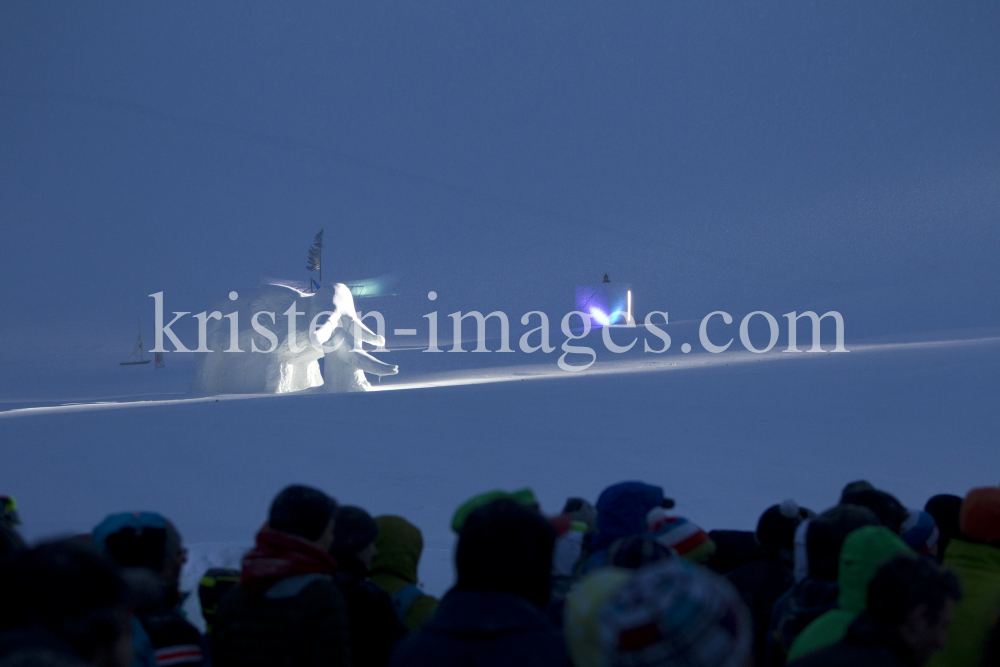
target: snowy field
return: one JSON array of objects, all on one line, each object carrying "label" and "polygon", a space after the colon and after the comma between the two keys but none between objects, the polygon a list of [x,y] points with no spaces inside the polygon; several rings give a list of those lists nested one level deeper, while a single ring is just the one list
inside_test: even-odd
[{"label": "snowy field", "polygon": [[209,564],[235,564],[265,518],[269,500],[285,485],[296,482],[319,486],[343,503],[360,505],[375,514],[396,512],[422,528],[426,545],[420,573],[427,590],[440,595],[452,582],[450,517],[457,505],[475,493],[494,488],[533,487],[547,513],[557,513],[567,496],[580,495],[594,500],[605,485],[631,478],[659,484],[678,501],[677,511],[705,528],[751,528],[764,507],[789,497],[819,511],[834,503],[844,482],[864,477],[915,507],[937,492],[963,493],[970,487],[1000,481],[998,409],[1000,405],[1000,337],[950,342],[857,346],[848,354],[704,354],[600,363],[587,373],[569,375],[547,365],[450,373],[365,394],[244,396],[22,408],[13,403],[0,405],[0,454],[3,489],[19,498],[27,538],[87,531],[112,511],[151,509],[176,521],[192,553],[184,581],[189,587]]}]

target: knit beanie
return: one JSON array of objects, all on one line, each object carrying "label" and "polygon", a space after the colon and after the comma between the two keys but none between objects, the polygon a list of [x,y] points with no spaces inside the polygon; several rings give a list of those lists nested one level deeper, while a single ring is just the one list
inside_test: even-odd
[{"label": "knit beanie", "polygon": [[867,507],[875,513],[881,524],[900,535],[902,525],[909,515],[908,509],[897,499],[889,493],[875,489],[856,491],[842,494],[841,505],[853,505]]},{"label": "knit beanie", "polygon": [[923,509],[933,517],[941,535],[939,552],[943,553],[944,548],[952,538],[960,535],[960,513],[963,499],[959,496],[951,494],[939,494],[929,498]]},{"label": "knit beanie", "polygon": [[981,487],[970,490],[963,501],[960,514],[960,526],[963,533],[972,539],[984,542],[992,542],[1000,539],[1000,487]]},{"label": "knit beanie", "polygon": [[911,509],[909,517],[903,522],[901,538],[908,546],[918,553],[925,555],[929,555],[935,552],[940,536],[940,532],[933,517],[929,513],[916,509]]},{"label": "knit beanie", "polygon": [[613,567],[603,567],[585,576],[568,592],[564,609],[563,620],[564,633],[574,667],[600,667],[604,664],[601,653],[601,646],[598,638],[599,622],[598,614],[611,596],[630,578],[631,572]]},{"label": "knit beanie", "polygon": [[667,516],[665,508],[659,507],[651,509],[647,516],[647,521],[649,525],[650,536],[659,543],[676,551],[678,555],[685,559],[695,562],[704,563],[716,552],[716,545],[704,530],[682,517]]},{"label": "knit beanie", "polygon": [[91,531],[91,539],[93,544],[110,555],[121,567],[142,567],[158,571],[163,568],[168,557],[180,548],[179,536],[166,519],[157,512],[125,512],[109,515]]},{"label": "knit beanie", "polygon": [[523,488],[510,492],[500,489],[479,494],[464,502],[456,511],[452,518],[451,527],[456,534],[460,533],[468,516],[475,510],[495,500],[503,498],[509,498],[526,506],[538,509],[539,504],[535,495],[530,488]]},{"label": "knit beanie", "polygon": [[335,514],[334,537],[331,552],[346,554],[355,554],[374,542],[377,538],[379,533],[378,523],[362,508],[353,506],[341,506]]},{"label": "knit beanie", "polygon": [[755,535],[759,544],[792,550],[794,537],[797,527],[809,512],[799,507],[794,500],[786,500],[780,504],[769,507],[761,516],[758,522]]},{"label": "knit beanie", "polygon": [[599,616],[599,637],[605,664],[611,666],[627,666],[743,667],[749,661],[753,633],[750,617],[737,592],[728,581],[712,572],[679,558],[655,563],[637,571],[602,607]]}]

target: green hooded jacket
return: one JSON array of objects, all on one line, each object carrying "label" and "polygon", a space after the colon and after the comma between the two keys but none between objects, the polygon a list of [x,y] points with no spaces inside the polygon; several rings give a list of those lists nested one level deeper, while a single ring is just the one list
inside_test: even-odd
[{"label": "green hooded jacket", "polygon": [[[369,574],[369,579],[392,596],[405,586],[417,584],[417,567],[423,548],[422,534],[418,528],[401,517],[395,516],[380,516],[375,518],[380,530],[376,543],[377,554],[373,559]],[[438,605],[438,599],[424,594],[413,600],[402,620],[407,629],[413,630],[419,627],[432,616]]]},{"label": "green hooded jacket", "polygon": [[859,614],[866,609],[868,584],[882,564],[900,554],[916,555],[897,535],[887,528],[878,526],[865,526],[850,533],[843,543],[838,566],[838,608],[824,613],[807,626],[792,644],[788,656],[790,662],[808,653],[837,643],[845,637],[847,629]]},{"label": "green hooded jacket", "polygon": [[927,667],[953,667],[982,664],[985,649],[990,630],[1000,608],[1000,548],[986,544],[972,543],[955,537],[948,544],[943,561],[944,565],[952,569],[959,576],[964,598],[956,605],[954,619],[948,631],[946,650],[931,657]]}]

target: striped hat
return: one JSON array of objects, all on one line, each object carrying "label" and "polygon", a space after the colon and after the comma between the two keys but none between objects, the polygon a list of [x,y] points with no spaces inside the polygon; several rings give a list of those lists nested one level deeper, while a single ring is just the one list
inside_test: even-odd
[{"label": "striped hat", "polygon": [[903,541],[915,551],[920,554],[929,555],[936,553],[940,532],[933,517],[929,513],[915,509],[910,509],[908,517],[901,526],[902,532],[900,536]]},{"label": "striped hat", "polygon": [[716,545],[704,530],[682,517],[668,516],[663,508],[654,508],[647,514],[650,536],[659,543],[676,551],[681,557],[694,562],[704,563],[716,552]]},{"label": "striped hat", "polygon": [[599,611],[599,637],[605,665],[616,667],[675,666],[694,667],[744,667],[750,659],[753,632],[750,617],[738,594],[729,582],[708,570],[678,558],[654,563],[638,571],[611,596]]}]

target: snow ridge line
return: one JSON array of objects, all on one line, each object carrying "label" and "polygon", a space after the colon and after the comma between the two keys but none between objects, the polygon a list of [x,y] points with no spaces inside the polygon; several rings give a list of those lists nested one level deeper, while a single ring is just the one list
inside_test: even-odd
[{"label": "snow ridge line", "polygon": [[[825,350],[821,353],[787,353],[783,350],[773,350],[765,353],[753,353],[748,351],[728,352],[717,354],[703,353],[655,359],[608,361],[598,361],[586,370],[571,373],[560,370],[553,364],[534,364],[426,375],[424,380],[371,387],[371,392],[379,392],[532,380],[671,371],[768,361],[799,359],[820,359],[843,354]],[[286,394],[232,394],[188,397],[175,399],[126,401],[99,401],[12,409],[0,411],[0,419],[104,410],[176,405],[252,399],[285,398],[323,393],[332,396],[314,389]],[[1000,344],[999,337],[894,343],[860,344],[849,349],[849,353],[905,352],[948,347],[962,347]]]}]

